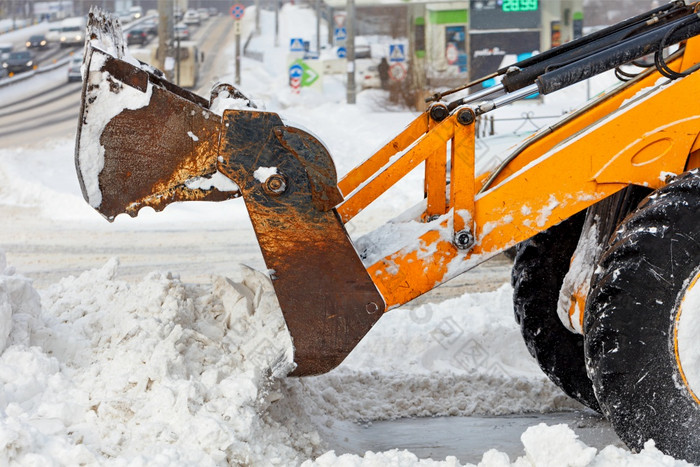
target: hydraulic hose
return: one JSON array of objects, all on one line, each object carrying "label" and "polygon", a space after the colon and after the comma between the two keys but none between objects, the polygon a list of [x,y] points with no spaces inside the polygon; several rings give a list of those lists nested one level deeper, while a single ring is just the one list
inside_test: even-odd
[{"label": "hydraulic hose", "polygon": [[[501,83],[504,92],[513,92],[535,83],[536,79],[547,71],[557,67],[563,66],[606,49],[624,40],[630,36],[638,34],[642,31],[658,28],[669,22],[692,13],[692,9],[682,1],[674,1],[601,30],[595,32],[523,60],[513,65],[499,69],[487,77],[472,82],[466,85],[431,97],[426,100],[436,100],[452,93],[480,83],[486,78],[503,76]],[[474,101],[471,96],[453,101],[447,105],[451,110],[460,106]]]},{"label": "hydraulic hose", "polygon": [[666,37],[665,46],[674,44],[700,34],[700,18],[699,14],[693,14],[654,30],[636,36],[578,61],[546,73],[538,77],[535,81],[540,93],[546,95],[594,76],[657,51]]},{"label": "hydraulic hose", "polygon": [[680,6],[676,3],[671,3],[618,24],[578,39],[529,58],[508,68],[514,71],[507,72],[501,81],[509,93],[534,83],[537,77],[549,71],[578,61],[602,51],[631,38],[662,28],[666,25],[692,14],[692,9],[684,5]]}]

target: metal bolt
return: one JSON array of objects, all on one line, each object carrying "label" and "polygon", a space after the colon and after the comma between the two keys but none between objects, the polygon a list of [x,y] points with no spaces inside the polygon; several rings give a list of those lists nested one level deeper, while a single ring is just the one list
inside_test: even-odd
[{"label": "metal bolt", "polygon": [[372,314],[376,313],[379,309],[378,305],[374,302],[371,302],[366,305],[366,310],[368,314]]},{"label": "metal bolt", "polygon": [[449,111],[446,105],[441,103],[437,103],[432,105],[431,105],[429,113],[430,116],[434,121],[439,122],[443,121],[449,114]]},{"label": "metal bolt", "polygon": [[460,124],[465,125],[471,125],[475,120],[475,114],[473,110],[469,108],[465,108],[458,111],[457,120]]},{"label": "metal bolt", "polygon": [[474,236],[470,230],[463,230],[455,233],[453,242],[456,247],[461,250],[466,250],[471,249],[475,242]]},{"label": "metal bolt", "polygon": [[271,174],[266,180],[263,185],[264,190],[271,195],[277,196],[282,194],[286,191],[287,187],[287,183],[285,175],[279,174]]}]

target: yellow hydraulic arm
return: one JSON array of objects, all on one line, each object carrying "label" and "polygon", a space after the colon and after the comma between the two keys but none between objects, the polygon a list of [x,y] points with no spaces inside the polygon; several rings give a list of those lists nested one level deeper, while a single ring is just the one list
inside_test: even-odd
[{"label": "yellow hydraulic arm", "polygon": [[[552,127],[545,128],[518,147],[515,155],[500,173],[474,174],[474,110],[467,106],[457,109],[441,122],[435,122],[428,111],[417,118],[397,137],[342,179],[338,185],[346,199],[336,208],[344,222],[348,221],[419,164],[425,161],[427,193],[424,219],[433,219],[419,236],[367,267],[389,308],[403,304],[516,244],[562,221],[631,184],[657,188],[664,185],[667,177],[698,166],[697,156],[689,157],[700,148],[700,102],[690,97],[700,84],[700,73],[675,81],[665,79],[653,68],[638,77],[599,98]],[[670,65],[678,71],[690,68],[700,62],[700,38],[688,41]],[[446,166],[449,153],[451,183],[447,185]]]}]

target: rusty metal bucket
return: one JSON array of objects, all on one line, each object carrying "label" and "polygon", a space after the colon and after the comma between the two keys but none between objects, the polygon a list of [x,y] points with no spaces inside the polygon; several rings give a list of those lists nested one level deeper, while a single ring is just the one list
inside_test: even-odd
[{"label": "rusty metal bucket", "polygon": [[[285,319],[295,347],[296,376],[324,373],[338,365],[382,315],[386,306],[356,252],[334,207],[341,201],[334,164],[324,146],[308,133],[285,125],[277,114],[252,110],[226,110],[222,117],[210,111],[208,101],[165,80],[153,70],[99,48],[99,36],[114,34],[103,17],[95,16],[90,23],[98,30],[90,34],[86,48],[81,110],[76,143],[75,164],[85,200],[110,221],[123,212],[135,217],[141,208],[149,206],[159,211],[172,202],[195,200],[217,201],[243,196],[254,226]],[[257,171],[262,168],[269,173],[263,180]],[[225,183],[213,183],[211,179],[216,176]],[[113,38],[107,41],[112,47],[118,39]]]}]

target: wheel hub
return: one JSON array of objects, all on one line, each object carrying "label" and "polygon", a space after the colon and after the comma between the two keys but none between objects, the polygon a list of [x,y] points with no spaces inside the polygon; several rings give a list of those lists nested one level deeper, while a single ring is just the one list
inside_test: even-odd
[{"label": "wheel hub", "polygon": [[683,382],[696,402],[700,405],[700,346],[698,340],[700,333],[700,270],[698,270],[694,277],[690,280],[689,284],[683,295],[675,322],[674,337],[674,347],[676,359]]}]

